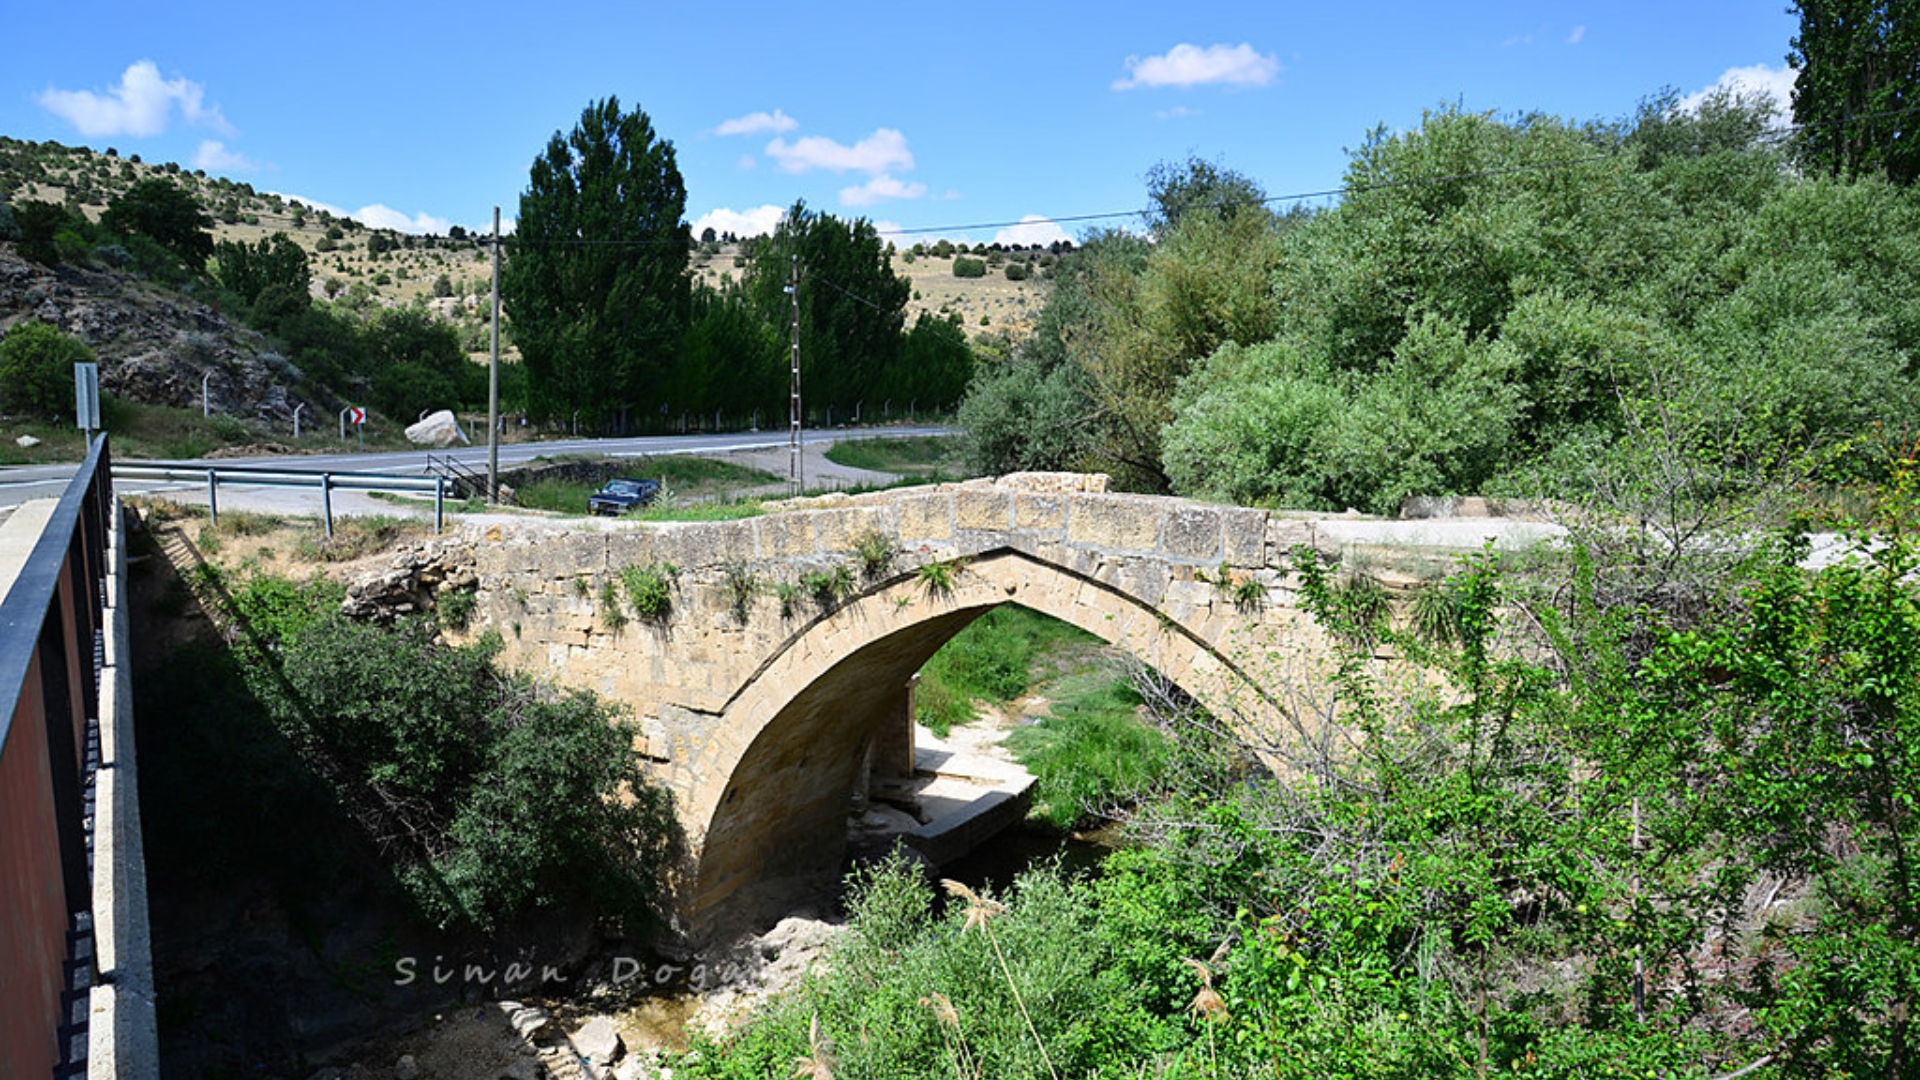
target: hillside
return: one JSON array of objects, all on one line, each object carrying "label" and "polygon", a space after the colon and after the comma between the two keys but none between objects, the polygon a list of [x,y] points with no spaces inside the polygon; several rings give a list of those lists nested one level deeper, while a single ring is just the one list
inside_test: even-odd
[{"label": "hillside", "polygon": [[[417,236],[369,226],[252,186],[171,163],[144,162],[138,156],[0,137],[0,198],[67,202],[96,222],[113,198],[141,180],[162,175],[193,192],[215,219],[214,239],[250,242],[283,231],[307,251],[312,261],[314,297],[365,309],[402,306],[418,301],[460,330],[464,346],[475,355],[486,349],[486,304],[490,282],[489,253],[456,226],[452,236]],[[951,257],[895,258],[894,270],[912,281],[915,292],[906,312],[909,326],[921,311],[958,314],[971,337],[991,332],[1017,338],[1028,332],[1049,286],[1041,272],[1019,283],[1006,279],[1000,253],[990,253],[989,275],[969,280],[953,276]],[[691,267],[697,278],[717,283],[724,275],[740,275],[745,261],[736,245],[696,248]]]}]

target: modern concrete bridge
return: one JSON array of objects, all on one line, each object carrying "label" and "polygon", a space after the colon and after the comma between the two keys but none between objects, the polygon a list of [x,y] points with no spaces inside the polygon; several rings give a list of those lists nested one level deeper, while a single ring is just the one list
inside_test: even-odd
[{"label": "modern concrete bridge", "polygon": [[[508,664],[625,702],[643,731],[636,750],[674,793],[693,859],[682,895],[683,915],[695,936],[768,914],[795,895],[831,884],[841,867],[850,798],[870,777],[912,771],[910,679],[935,651],[980,614],[1003,603],[1019,604],[1076,625],[1142,659],[1243,732],[1277,734],[1305,721],[1275,689],[1313,681],[1332,662],[1326,639],[1297,604],[1286,556],[1299,544],[1335,551],[1346,541],[1330,520],[1167,498],[1106,493],[1104,476],[1021,474],[993,480],[796,501],[764,516],[726,523],[491,526],[435,543],[391,575],[386,590],[478,588],[471,633],[499,632]],[[670,567],[667,609],[636,610],[621,581]]]}]

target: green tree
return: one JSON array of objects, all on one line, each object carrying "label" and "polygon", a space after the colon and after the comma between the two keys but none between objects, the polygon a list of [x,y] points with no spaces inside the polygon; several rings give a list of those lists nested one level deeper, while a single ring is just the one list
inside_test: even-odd
[{"label": "green tree", "polygon": [[308,306],[311,275],[306,252],[285,233],[276,233],[251,245],[234,241],[220,241],[214,248],[215,278],[253,311],[256,323],[271,331],[285,319]]},{"label": "green tree", "polygon": [[190,192],[164,179],[152,178],[137,183],[110,204],[100,220],[104,230],[129,238],[144,237],[155,242],[195,272],[202,270],[214,252],[213,221]]},{"label": "green tree", "polygon": [[1148,228],[1156,235],[1163,235],[1179,225],[1190,212],[1202,212],[1226,221],[1248,211],[1266,209],[1266,194],[1259,184],[1242,174],[1196,157],[1191,157],[1183,163],[1160,162],[1149,170],[1146,179],[1152,206],[1147,215]]},{"label": "green tree", "polygon": [[738,283],[727,279],[716,288],[702,284],[695,288],[692,305],[693,316],[687,335],[683,360],[676,372],[670,391],[672,402],[680,408],[707,414],[717,409],[742,417],[759,410],[766,425],[785,420],[788,370],[785,335],[764,319]]},{"label": "green tree", "polygon": [[34,321],[22,321],[14,325],[0,341],[0,409],[56,417],[73,404],[73,363],[93,362],[94,356],[85,344],[47,324]]},{"label": "green tree", "polygon": [[529,187],[521,197],[516,234],[502,279],[502,295],[527,367],[535,412],[569,418],[577,415],[591,425],[625,424],[627,409],[659,402],[681,352],[689,315],[689,228],[682,219],[687,195],[671,142],[658,138],[644,111],[624,112],[615,97],[589,104],[571,134],[556,133],[532,166]]},{"label": "green tree", "polygon": [[849,418],[860,401],[874,407],[885,397],[900,396],[889,389],[901,381],[899,365],[905,307],[912,288],[893,273],[885,243],[867,219],[845,220],[808,210],[802,202],[794,205],[772,235],[761,243],[743,284],[764,318],[776,328],[790,325],[793,301],[785,291],[796,255],[800,270],[800,333],[804,401],[812,412],[830,407]]},{"label": "green tree", "polygon": [[1801,17],[1799,31],[1791,43],[1788,62],[1799,71],[1792,102],[1794,119],[1801,127],[1801,158],[1816,168],[1846,175],[1880,173],[1899,185],[1911,184],[1920,172],[1920,147],[1916,147],[1916,107],[1920,107],[1920,14],[1909,3],[1884,0],[1800,0],[1793,7]]},{"label": "green tree", "polygon": [[457,408],[478,402],[485,392],[485,372],[480,366],[470,362],[460,347],[458,333],[451,325],[435,320],[417,308],[391,310],[366,327],[362,335],[365,369],[371,371],[375,405],[389,415],[409,422],[422,410]]},{"label": "green tree", "polygon": [[20,253],[27,258],[46,266],[57,266],[63,261],[62,238],[76,233],[84,227],[84,219],[57,203],[33,200],[23,200],[13,205],[15,225],[18,231]]}]

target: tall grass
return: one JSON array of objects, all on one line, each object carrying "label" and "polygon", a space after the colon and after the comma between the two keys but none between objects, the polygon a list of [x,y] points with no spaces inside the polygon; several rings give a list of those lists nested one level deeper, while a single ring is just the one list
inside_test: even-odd
[{"label": "tall grass", "polygon": [[974,719],[977,700],[998,704],[1014,701],[1032,685],[1034,661],[1056,645],[1092,643],[1099,639],[1069,624],[1017,605],[1004,605],[985,614],[953,638],[923,667],[916,697],[916,720],[943,737],[952,725],[963,725]]},{"label": "tall grass", "polygon": [[1167,770],[1173,750],[1164,734],[1143,722],[1136,713],[1143,700],[1126,678],[1110,670],[1095,669],[1066,675],[1045,688],[1051,700],[1050,714],[1036,724],[1013,729],[1006,742],[1018,760],[1036,776],[1034,815],[1065,829],[1151,789]]}]

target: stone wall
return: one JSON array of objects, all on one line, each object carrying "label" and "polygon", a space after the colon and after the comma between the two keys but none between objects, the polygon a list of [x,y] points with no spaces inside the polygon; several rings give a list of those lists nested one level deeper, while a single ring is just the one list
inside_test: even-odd
[{"label": "stone wall", "polygon": [[[674,792],[700,864],[691,909],[710,914],[780,882],[835,875],[846,799],[877,725],[897,710],[906,682],[931,653],[980,613],[1013,601],[1080,626],[1153,664],[1228,720],[1253,730],[1279,723],[1278,704],[1249,673],[1284,653],[1318,656],[1322,644],[1299,611],[1284,563],[1290,548],[1318,543],[1314,524],[1251,509],[1107,492],[1103,476],[1020,474],[1000,479],[789,501],[765,516],[713,523],[530,522],[472,531],[413,558],[415,594],[478,582],[471,633],[498,632],[510,665],[626,702],[641,727],[636,749]],[[647,618],[623,595],[622,574],[671,568],[670,609]],[[807,592],[806,581],[838,576],[850,587],[823,603]],[[858,553],[863,543],[889,552],[884,565],[867,565]]]}]

